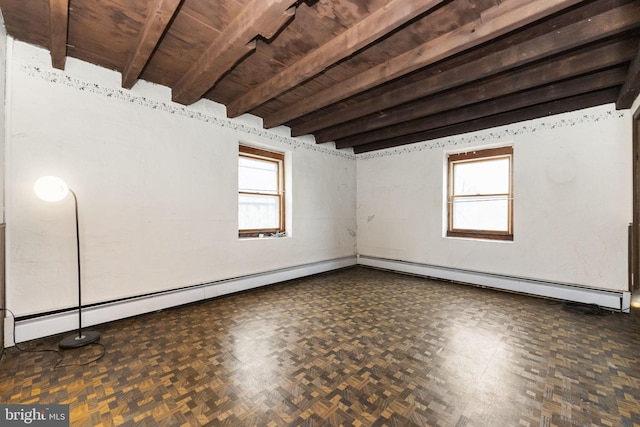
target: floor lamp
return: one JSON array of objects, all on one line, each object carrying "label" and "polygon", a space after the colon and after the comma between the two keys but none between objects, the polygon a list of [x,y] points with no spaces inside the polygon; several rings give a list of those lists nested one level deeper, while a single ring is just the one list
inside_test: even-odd
[{"label": "floor lamp", "polygon": [[63,349],[68,349],[81,347],[95,342],[100,339],[100,333],[93,331],[82,331],[82,309],[81,286],[81,274],[80,251],[78,211],[78,206],[76,194],[67,185],[62,179],[54,176],[44,176],[37,180],[34,186],[34,190],[37,196],[41,199],[48,202],[57,202],[62,200],[66,197],[68,193],[72,194],[74,200],[75,212],[76,239],[77,255],[78,285],[78,328],[77,333],[66,337],[59,343],[59,347]]}]

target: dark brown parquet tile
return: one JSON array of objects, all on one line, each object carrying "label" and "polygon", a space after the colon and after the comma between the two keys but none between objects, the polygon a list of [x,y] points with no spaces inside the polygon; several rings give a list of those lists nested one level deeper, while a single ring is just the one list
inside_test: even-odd
[{"label": "dark brown parquet tile", "polygon": [[[54,368],[59,358],[55,353],[23,353],[9,348],[0,364],[0,403],[70,403],[72,426],[356,426],[640,426],[640,325],[636,316],[618,313],[600,317],[565,311],[561,303],[358,267],[293,281],[266,288],[94,327],[102,333],[101,345],[65,352],[62,365],[92,360],[105,350],[104,358],[87,365]],[[25,343],[31,349],[55,348],[59,336]]]}]

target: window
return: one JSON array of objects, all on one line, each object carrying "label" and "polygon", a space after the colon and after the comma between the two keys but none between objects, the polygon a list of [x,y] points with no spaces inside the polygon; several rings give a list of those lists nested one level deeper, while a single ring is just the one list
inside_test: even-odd
[{"label": "window", "polygon": [[284,154],[241,145],[239,149],[239,198],[239,237],[256,237],[261,234],[272,233],[284,233]]},{"label": "window", "polygon": [[513,152],[513,147],[509,146],[448,155],[448,223],[447,236],[505,240],[513,240],[513,184],[512,180]]}]

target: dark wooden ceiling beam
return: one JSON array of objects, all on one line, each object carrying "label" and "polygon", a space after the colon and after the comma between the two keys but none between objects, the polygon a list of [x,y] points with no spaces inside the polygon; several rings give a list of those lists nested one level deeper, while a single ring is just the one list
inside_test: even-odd
[{"label": "dark wooden ceiling beam", "polygon": [[618,95],[618,88],[609,88],[559,100],[507,112],[454,125],[421,132],[353,147],[354,153],[360,154],[420,142],[462,134],[535,119],[582,109],[614,102]]},{"label": "dark wooden ceiling beam", "polygon": [[153,7],[143,26],[137,39],[134,47],[129,56],[122,73],[122,87],[129,89],[134,85],[139,77],[171,20],[182,0],[155,0]]},{"label": "dark wooden ceiling beam", "polygon": [[583,93],[622,85],[626,77],[626,67],[618,67],[574,79],[545,86],[535,89],[479,103],[466,107],[455,109],[432,115],[428,117],[341,139],[336,140],[336,148],[344,148],[366,144],[433,129],[460,123],[527,107],[536,104],[548,102],[577,95]]},{"label": "dark wooden ceiling beam", "polygon": [[393,0],[364,19],[310,53],[278,74],[252,89],[227,106],[227,117],[236,117],[283,93],[289,89],[320,73],[336,63],[388,34],[407,22],[439,5],[445,0]]},{"label": "dark wooden ceiling beam", "polygon": [[[458,86],[485,78],[489,76],[576,48],[576,47],[619,34],[630,29],[640,26],[640,4],[635,3],[620,7],[586,19],[504,50],[476,60],[447,71],[404,86],[397,89],[388,91],[381,95],[343,108],[337,108],[329,113],[314,118],[292,128],[292,136],[299,136],[327,128],[434,94]],[[271,122],[266,118],[265,125]]]},{"label": "dark wooden ceiling beam", "polygon": [[632,52],[637,44],[636,40],[623,40],[558,58],[551,62],[545,62],[509,73],[505,73],[473,85],[467,85],[459,89],[445,92],[387,111],[320,131],[315,133],[316,142],[321,143],[386,127],[453,109],[499,97],[600,70],[628,62],[633,58]]},{"label": "dark wooden ceiling beam", "polygon": [[49,24],[50,34],[50,53],[53,67],[64,71],[66,59],[67,47],[69,0],[49,0],[49,16],[50,20]]},{"label": "dark wooden ceiling beam", "polygon": [[636,56],[629,68],[628,75],[624,85],[621,89],[620,94],[616,102],[616,109],[626,109],[631,107],[640,93],[640,48],[639,48]]},{"label": "dark wooden ceiling beam", "polygon": [[[488,19],[480,18],[443,35],[429,41],[418,47],[352,77],[311,97],[284,108],[265,119],[267,127],[283,124],[297,118],[409,73],[444,59],[550,15],[580,2],[580,0],[539,0],[522,5],[519,0],[507,0],[488,10]],[[520,6],[516,8],[510,7],[513,1],[517,1]],[[505,10],[504,14],[499,12]]]},{"label": "dark wooden ceiling beam", "polygon": [[296,0],[252,0],[242,10],[173,87],[172,92],[172,100],[186,105],[192,104],[217,83],[219,79],[237,63],[256,48],[255,38],[259,36],[269,39],[281,29],[294,16]]}]

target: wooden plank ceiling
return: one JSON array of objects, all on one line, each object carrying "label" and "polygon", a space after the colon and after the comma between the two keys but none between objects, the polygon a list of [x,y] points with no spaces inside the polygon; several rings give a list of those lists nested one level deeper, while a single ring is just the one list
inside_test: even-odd
[{"label": "wooden plank ceiling", "polygon": [[265,128],[287,124],[294,136],[313,134],[319,144],[335,141],[336,149],[351,148],[358,154],[613,102],[621,109],[629,108],[640,90],[640,0],[125,0],[0,0],[0,6],[8,33],[14,38],[49,49],[53,66],[62,70],[69,56],[122,72],[122,87],[131,88],[141,79],[171,87],[173,101],[188,105],[203,97],[226,105],[229,118],[249,112],[263,118]]}]

